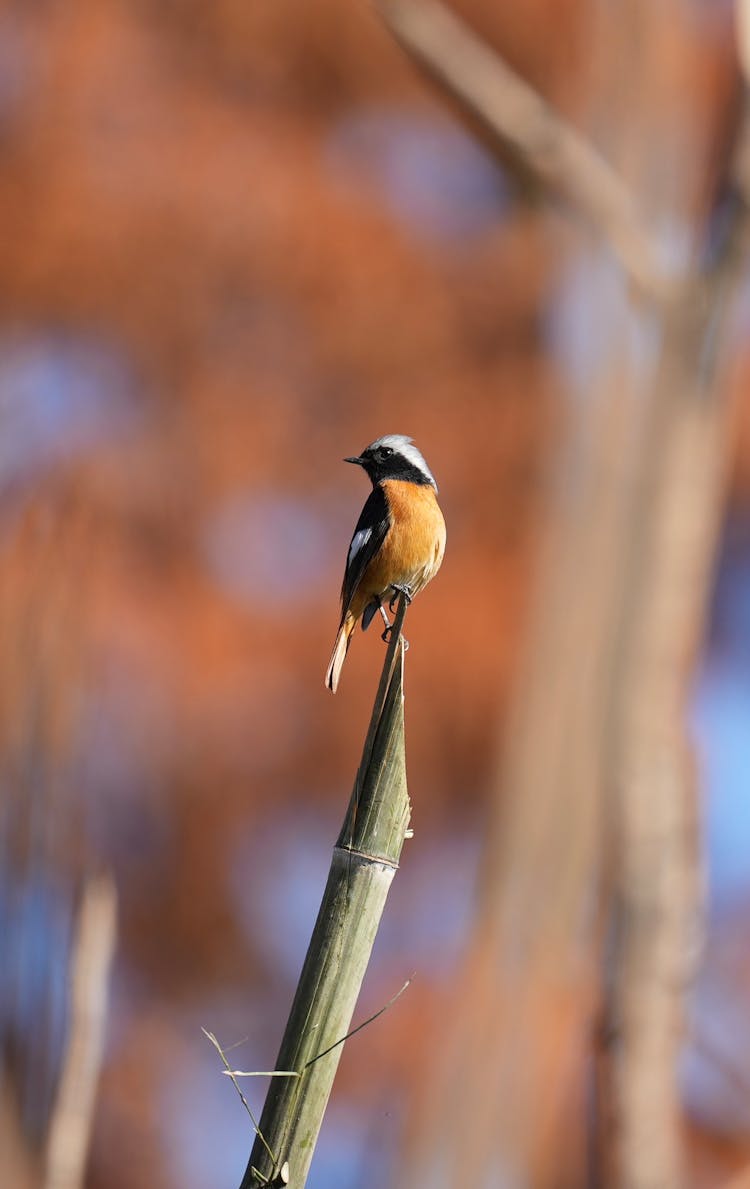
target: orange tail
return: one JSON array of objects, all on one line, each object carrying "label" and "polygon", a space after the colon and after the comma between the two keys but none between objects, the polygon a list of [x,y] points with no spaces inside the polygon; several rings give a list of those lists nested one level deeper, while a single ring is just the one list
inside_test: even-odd
[{"label": "orange tail", "polygon": [[350,643],[352,634],[356,625],[356,620],[351,612],[347,612],[339,629],[326,675],[325,686],[335,693],[338,686],[341,671]]}]

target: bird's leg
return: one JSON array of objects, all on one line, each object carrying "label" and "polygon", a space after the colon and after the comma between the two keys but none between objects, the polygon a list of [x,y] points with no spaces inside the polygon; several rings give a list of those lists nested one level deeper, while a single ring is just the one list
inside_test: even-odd
[{"label": "bird's leg", "polygon": [[412,594],[409,585],[392,584],[390,589],[394,592],[389,603],[389,610],[393,613],[395,609],[395,605],[399,596],[403,594],[408,607],[412,601]]},{"label": "bird's leg", "polygon": [[[381,635],[381,638],[386,644],[389,643],[391,633],[394,625],[389,622],[385,609],[382,605],[379,608],[385,624],[385,629]],[[408,650],[409,646],[409,642],[402,635],[403,646],[404,652]],[[394,596],[389,605],[389,609],[393,612],[393,604],[397,595]],[[410,596],[404,592],[408,602],[410,602]],[[402,593],[401,588],[397,593]]]},{"label": "bird's leg", "polygon": [[389,640],[391,629],[392,631],[392,625],[389,620],[385,608],[378,599],[378,609],[382,617],[385,627],[381,635],[381,639],[387,644]]},{"label": "bird's leg", "polygon": [[[393,625],[391,625],[381,634],[381,638],[387,645],[390,641],[390,635],[393,629]],[[406,638],[402,636],[403,651],[405,652],[409,650],[409,642]]]}]

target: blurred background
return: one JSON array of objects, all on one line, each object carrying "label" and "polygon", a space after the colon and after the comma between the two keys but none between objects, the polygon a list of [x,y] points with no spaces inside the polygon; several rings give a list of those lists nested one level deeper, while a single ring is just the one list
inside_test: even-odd
[{"label": "blurred background", "polygon": [[[271,1069],[352,783],[383,653],[376,631],[356,638],[335,700],[323,688],[347,543],[367,491],[364,477],[339,461],[384,433],[412,434],[436,475],[449,532],[444,569],[408,616],[407,739],[414,833],[395,881],[360,1003],[360,1019],[380,1008],[412,973],[415,981],[388,1014],[347,1045],[308,1184],[315,1189],[360,1189],[392,1183],[420,1105],[430,1058],[447,1027],[449,994],[473,928],[483,841],[503,802],[502,770],[550,505],[579,472],[558,462],[574,425],[594,427],[609,328],[626,317],[630,288],[608,247],[582,221],[528,197],[509,171],[416,70],[369,5],[336,0],[306,6],[285,1],[7,0],[0,10],[0,588],[2,791],[0,810],[0,1140],[8,1189],[40,1186],[67,1039],[78,907],[89,876],[109,872],[117,890],[117,938],[106,1005],[106,1037],[85,1186],[199,1189],[239,1184],[252,1142],[250,1123],[200,1026],[215,1032],[240,1069]],[[682,1045],[680,1089],[691,1186],[724,1186],[750,1159],[750,437],[747,291],[740,284],[722,393],[736,402],[708,628],[690,689],[690,730],[698,745],[700,836],[708,873],[707,933]],[[499,6],[468,0],[455,6],[513,67],[617,162],[638,191],[666,267],[685,260],[688,225],[712,209],[739,106],[731,5],[688,0],[611,6],[596,0],[531,0]],[[564,1168],[553,1159],[537,1183],[584,1184],[578,1140]],[[626,334],[636,370],[654,357],[648,325]],[[643,128],[666,130],[646,166],[638,155]],[[487,1184],[531,1183],[506,1169]],[[264,1086],[245,1083],[250,1102],[260,1109]]]}]

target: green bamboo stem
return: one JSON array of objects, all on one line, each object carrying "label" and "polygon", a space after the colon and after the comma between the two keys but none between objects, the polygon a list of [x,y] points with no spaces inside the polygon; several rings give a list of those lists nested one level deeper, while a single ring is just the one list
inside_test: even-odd
[{"label": "green bamboo stem", "polygon": [[301,1076],[272,1079],[259,1124],[259,1130],[240,1189],[255,1189],[263,1185],[290,1185],[297,1189],[304,1186],[337,1067],[351,1020],[392,879],[397,868],[410,816],[405,767],[403,687],[404,640],[401,634],[406,602],[401,595],[351,799],[333,854],[328,879],[275,1067],[295,1071]]}]

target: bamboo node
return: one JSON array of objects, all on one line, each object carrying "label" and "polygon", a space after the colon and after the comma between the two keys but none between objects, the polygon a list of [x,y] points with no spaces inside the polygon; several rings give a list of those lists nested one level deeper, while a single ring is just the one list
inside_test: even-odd
[{"label": "bamboo node", "polygon": [[370,862],[376,862],[395,871],[399,869],[399,863],[392,859],[384,855],[371,853],[356,848],[345,843],[340,843],[333,849],[338,851],[345,852],[348,857],[357,858]]}]

